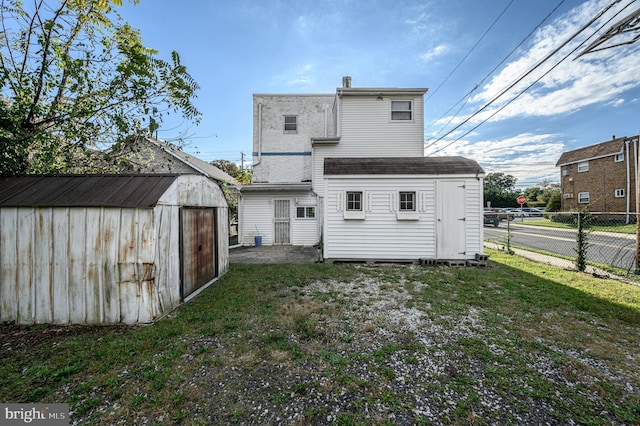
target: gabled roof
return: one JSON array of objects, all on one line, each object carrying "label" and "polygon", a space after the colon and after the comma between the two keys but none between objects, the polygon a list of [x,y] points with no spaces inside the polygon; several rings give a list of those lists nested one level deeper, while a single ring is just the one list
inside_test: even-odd
[{"label": "gabled roof", "polygon": [[137,174],[133,175],[48,175],[0,176],[0,207],[136,207],[149,208],[154,207],[160,198],[179,175],[157,174],[149,175]]},{"label": "gabled roof", "polygon": [[171,144],[147,137],[144,137],[144,140],[155,145],[182,162],[188,165],[200,173],[209,178],[235,185],[237,182],[233,177],[213,165],[201,160],[194,156],[186,153]]},{"label": "gabled roof", "polygon": [[562,153],[556,164],[556,167],[575,163],[614,155],[623,152],[624,146],[624,141],[630,138],[625,137],[621,137],[608,141]]},{"label": "gabled roof", "polygon": [[365,158],[324,158],[324,175],[431,175],[484,174],[483,170],[476,161],[459,156],[448,156],[446,157],[373,157]]}]

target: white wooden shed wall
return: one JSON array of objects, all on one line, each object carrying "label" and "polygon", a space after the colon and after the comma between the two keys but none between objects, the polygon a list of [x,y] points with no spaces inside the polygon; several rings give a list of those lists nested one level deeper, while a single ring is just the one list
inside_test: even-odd
[{"label": "white wooden shed wall", "polygon": [[[262,245],[274,245],[275,200],[288,200],[290,208],[290,245],[313,245],[318,243],[320,235],[319,227],[321,211],[317,204],[317,198],[311,191],[289,192],[280,192],[266,191],[264,192],[246,192],[242,194],[239,221],[241,225],[240,233],[242,245],[249,246],[254,245],[256,235],[260,235],[262,239]],[[316,219],[296,219],[296,208],[300,207],[316,207]]]},{"label": "white wooden shed wall", "polygon": [[218,258],[218,277],[228,272],[228,208],[222,192],[215,183],[201,176],[179,176],[153,208],[109,207],[0,207],[0,322],[14,321],[19,324],[45,323],[68,324],[81,324],[148,323],[169,312],[182,302],[180,292],[180,207],[185,206],[216,207]]},{"label": "white wooden shed wall", "polygon": [[[482,191],[481,181],[474,176],[429,177],[415,176],[339,176],[325,179],[324,215],[325,219],[323,257],[327,260],[369,260],[412,261],[420,259],[448,260],[461,259],[473,259],[476,253],[483,253]],[[462,233],[465,239],[463,249],[442,257],[440,252],[444,251],[452,230],[439,228],[453,222],[452,218],[439,217],[440,206],[449,205],[453,200],[438,195],[438,186],[448,182],[464,188],[460,216],[455,221],[463,226]],[[363,191],[365,219],[345,219],[345,191]],[[398,191],[415,191],[417,200],[417,218],[400,220],[397,211]],[[458,222],[463,216],[466,220]]]}]

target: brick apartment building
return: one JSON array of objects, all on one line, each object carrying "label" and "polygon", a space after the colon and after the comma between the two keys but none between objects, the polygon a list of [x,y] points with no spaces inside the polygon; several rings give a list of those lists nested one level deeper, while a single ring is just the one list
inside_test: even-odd
[{"label": "brick apartment building", "polygon": [[633,213],[637,212],[638,170],[638,136],[615,138],[615,135],[612,140],[562,153],[555,166],[560,167],[562,199],[562,211],[586,208],[593,212],[610,212]]}]

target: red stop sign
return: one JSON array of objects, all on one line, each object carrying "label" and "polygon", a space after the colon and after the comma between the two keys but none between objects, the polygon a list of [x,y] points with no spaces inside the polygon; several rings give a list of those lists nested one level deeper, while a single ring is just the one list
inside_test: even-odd
[{"label": "red stop sign", "polygon": [[526,198],[523,196],[519,196],[517,199],[518,204],[522,205],[526,202]]}]

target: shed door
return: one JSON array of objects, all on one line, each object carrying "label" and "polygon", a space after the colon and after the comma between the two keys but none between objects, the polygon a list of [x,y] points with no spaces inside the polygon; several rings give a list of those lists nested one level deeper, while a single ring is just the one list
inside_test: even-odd
[{"label": "shed door", "polygon": [[215,216],[215,208],[192,208],[182,207],[181,212],[181,254],[182,278],[181,295],[183,299],[216,277]]},{"label": "shed door", "polygon": [[464,259],[466,247],[465,186],[464,181],[457,181],[449,182],[440,180],[437,184],[437,242],[436,253],[438,259]]},{"label": "shed door", "polygon": [[275,200],[274,205],[274,244],[290,244],[290,200]]}]

